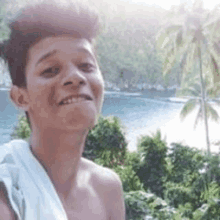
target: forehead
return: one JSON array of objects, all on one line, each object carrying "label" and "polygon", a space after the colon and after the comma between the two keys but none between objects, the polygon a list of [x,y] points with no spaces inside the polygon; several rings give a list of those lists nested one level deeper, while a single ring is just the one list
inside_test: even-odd
[{"label": "forehead", "polygon": [[36,60],[43,55],[54,50],[58,50],[62,52],[62,51],[66,54],[71,54],[75,51],[79,51],[81,52],[88,53],[94,57],[94,53],[92,45],[88,40],[81,38],[75,38],[68,36],[60,36],[58,37],[48,37],[41,40],[30,48],[28,54],[30,59],[35,60],[36,58]]}]

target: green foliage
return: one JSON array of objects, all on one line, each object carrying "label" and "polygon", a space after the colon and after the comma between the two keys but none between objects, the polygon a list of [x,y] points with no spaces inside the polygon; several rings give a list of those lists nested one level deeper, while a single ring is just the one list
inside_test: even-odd
[{"label": "green foliage", "polygon": [[190,187],[186,187],[182,184],[179,184],[171,182],[167,182],[166,184],[165,199],[169,201],[169,205],[174,206],[172,207],[178,208],[179,205],[183,205],[189,202],[192,202],[192,198],[191,189]]},{"label": "green foliage", "polygon": [[208,201],[210,202],[209,203],[205,203],[193,213],[193,220],[201,220],[199,219],[206,220],[219,220],[220,218],[220,200],[218,199],[212,199]]},{"label": "green foliage", "polygon": [[163,196],[164,182],[166,178],[168,173],[167,166],[166,158],[167,150],[167,146],[165,140],[162,140],[160,131],[156,131],[158,132],[152,137],[148,136],[142,136],[138,141],[138,151],[142,158],[142,162],[137,174],[141,180],[144,184],[145,190],[149,189],[158,196],[164,197]]},{"label": "green foliage", "polygon": [[122,182],[124,192],[136,191],[140,190],[144,190],[143,187],[143,182],[142,184],[139,178],[136,174],[134,170],[133,171],[132,166],[118,166],[114,168],[114,170],[119,176]]},{"label": "green foliage", "polygon": [[117,155],[115,153],[113,156],[114,159],[112,164],[112,159],[111,154],[112,154],[109,150],[105,150],[101,155],[94,160],[94,162],[100,165],[108,167],[113,169],[119,176],[122,182],[124,192],[143,190],[143,184],[140,180],[136,173],[136,170],[139,169],[140,165],[140,158],[136,152],[126,152],[126,154],[124,160],[122,161],[119,160]]},{"label": "green foliage", "polygon": [[211,181],[213,181],[217,182],[220,187],[220,168],[219,170],[220,166],[220,159],[219,155],[213,155],[206,161],[208,162],[211,175]]},{"label": "green foliage", "polygon": [[0,42],[4,40],[8,39],[10,33],[10,29],[8,27],[6,23],[7,17],[8,15],[7,14],[6,7],[7,1],[3,0],[5,1],[2,0],[1,2],[0,13]]},{"label": "green foliage", "polygon": [[[160,18],[162,18],[166,12],[165,10],[146,6],[140,6],[136,4],[131,5],[124,2],[120,2],[120,6],[115,7],[115,3],[103,2],[100,11],[102,17],[103,29],[97,41],[97,51],[100,68],[104,76],[105,80],[116,83],[119,87],[129,89],[138,84],[136,83],[160,84],[164,86],[170,86],[177,83],[176,71],[173,72],[172,76],[167,77],[166,82],[163,78],[162,73],[162,64],[161,57],[156,49],[155,35],[161,24]],[[112,10],[112,4],[114,5]]]},{"label": "green foliage", "polygon": [[189,146],[184,146],[178,143],[172,143],[171,146],[171,151],[168,157],[170,160],[171,165],[172,163],[172,168],[170,168],[170,174],[168,180],[174,182],[179,183],[184,181],[184,177],[189,174],[195,172],[199,173],[198,172],[201,167],[202,169],[203,164],[205,160],[204,156],[196,149],[188,147]]},{"label": "green foliage", "polygon": [[28,123],[26,116],[20,115],[19,117],[18,124],[14,129],[13,133],[11,135],[11,139],[15,139],[15,138],[19,139],[23,139],[27,140],[30,136],[31,134],[31,130]]},{"label": "green foliage", "polygon": [[192,203],[188,202],[185,203],[181,205],[181,203],[178,208],[178,212],[179,212],[182,218],[180,219],[184,218],[188,219],[192,219],[193,215],[193,211],[194,207],[193,207]]},{"label": "green foliage", "polygon": [[153,194],[147,193],[143,191],[129,191],[131,192],[124,193],[125,204],[126,210],[126,220],[134,220],[132,219],[139,220],[143,220],[146,215],[150,213],[149,206],[148,208],[148,204],[150,201],[154,201],[155,197],[155,195]]},{"label": "green foliage", "polygon": [[215,182],[211,182],[209,185],[209,187],[204,190],[201,194],[201,200],[205,202],[210,202],[211,200],[211,202],[216,199],[219,199],[220,195],[220,189],[219,185]]},{"label": "green foliage", "polygon": [[141,165],[141,158],[139,154],[140,153],[134,152],[130,152],[128,151],[126,155],[126,157],[124,163],[125,166],[132,166],[132,168],[135,172],[136,174],[139,169]]},{"label": "green foliage", "polygon": [[152,219],[163,220],[168,220],[173,219],[180,220],[179,215],[174,208],[170,207],[165,201],[158,197],[156,195],[149,192],[141,191],[130,191],[132,192],[124,193],[124,194],[126,210],[126,219],[129,220],[139,219],[141,220],[145,219],[146,215]]},{"label": "green foliage", "polygon": [[100,116],[97,124],[88,134],[83,155],[85,157],[91,160],[96,160],[100,164],[111,168],[117,165],[122,164],[124,160],[126,155],[126,151],[127,143],[124,135],[123,128],[120,121],[118,117],[109,117],[103,118],[105,117]]}]

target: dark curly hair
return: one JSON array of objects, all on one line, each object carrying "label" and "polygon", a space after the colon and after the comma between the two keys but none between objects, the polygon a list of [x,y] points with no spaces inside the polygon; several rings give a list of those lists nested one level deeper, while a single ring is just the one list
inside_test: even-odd
[{"label": "dark curly hair", "polygon": [[[12,84],[21,87],[26,88],[27,84],[26,83],[25,70],[28,59],[28,52],[29,48],[44,38],[48,37],[57,36],[64,34],[70,35],[77,38],[86,38],[91,44],[98,33],[100,29],[100,24],[97,12],[86,5],[77,1],[69,3],[68,5],[63,5],[53,0],[49,0],[33,5],[29,5],[22,9],[8,24],[11,31],[10,37],[0,45],[1,52],[1,56],[8,65],[9,70],[12,82]],[[30,126],[28,114],[26,111],[27,118]]]}]

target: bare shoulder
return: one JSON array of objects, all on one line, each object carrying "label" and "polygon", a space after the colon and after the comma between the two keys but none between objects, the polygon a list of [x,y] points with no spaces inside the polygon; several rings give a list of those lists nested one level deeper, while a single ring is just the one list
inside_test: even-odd
[{"label": "bare shoulder", "polygon": [[6,190],[3,184],[0,184],[0,219],[3,220],[16,220],[15,214],[10,205],[9,204],[7,196]]},{"label": "bare shoulder", "polygon": [[92,183],[95,189],[97,189],[98,194],[102,197],[104,202],[106,206],[106,208],[109,214],[109,218],[108,219],[120,220],[124,220],[125,218],[125,207],[124,203],[123,190],[122,183],[118,175],[112,170],[108,168],[98,165],[93,162],[86,159],[84,162],[86,163],[89,168],[88,168],[92,174]]},{"label": "bare shoulder", "polygon": [[114,186],[122,186],[121,181],[117,173],[116,173],[112,170],[108,168],[104,167],[101,166],[95,163],[94,162],[87,159],[83,158],[83,161],[88,170],[91,172],[94,180],[97,183],[107,186],[109,186],[109,184]]}]

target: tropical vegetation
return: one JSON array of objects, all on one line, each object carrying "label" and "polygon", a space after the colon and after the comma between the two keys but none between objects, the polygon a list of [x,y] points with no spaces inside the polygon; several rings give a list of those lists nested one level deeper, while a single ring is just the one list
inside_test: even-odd
[{"label": "tropical vegetation", "polygon": [[[126,220],[143,220],[147,219],[160,220],[183,220],[196,220],[200,219],[209,220],[219,220],[220,212],[220,159],[219,155],[213,154],[209,157],[199,150],[188,146],[185,146],[180,143],[173,143],[169,147],[159,130],[154,134],[150,136],[143,136],[139,137],[137,152],[128,152],[125,136],[124,129],[118,118],[114,117],[104,117],[100,116],[98,123],[90,132],[88,136],[84,156],[102,166],[108,167],[112,169],[120,176],[124,191],[124,197],[126,209]],[[30,134],[28,128],[29,125],[25,116],[21,116],[12,138],[22,138],[27,140]],[[104,144],[103,141],[109,134],[108,144]],[[208,173],[211,169],[211,178],[208,178]],[[96,149],[95,145],[99,146]]]}]

